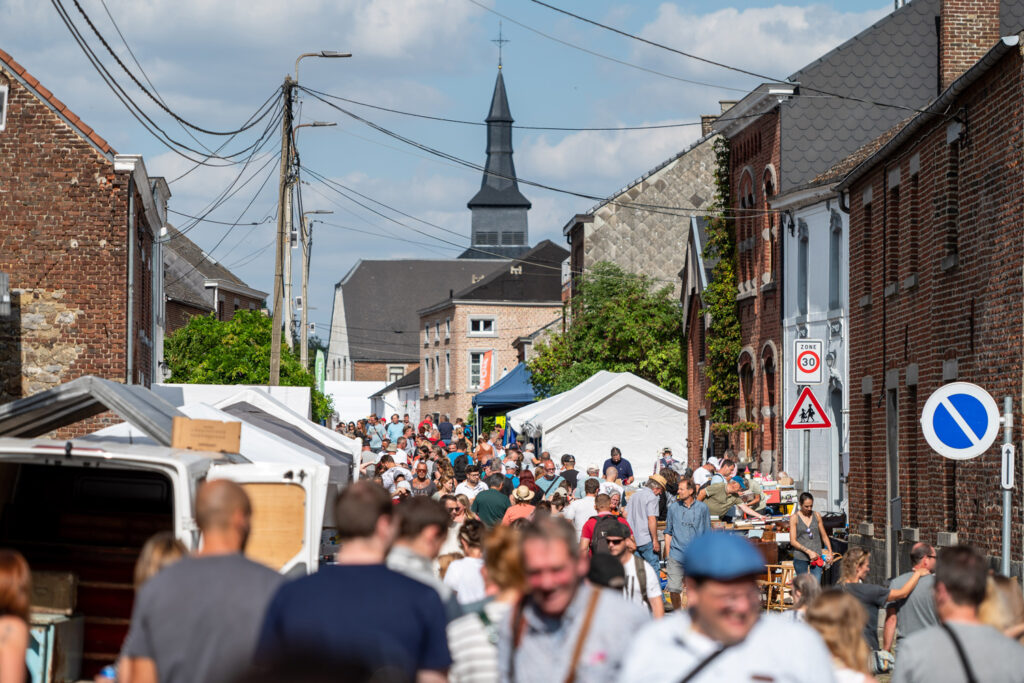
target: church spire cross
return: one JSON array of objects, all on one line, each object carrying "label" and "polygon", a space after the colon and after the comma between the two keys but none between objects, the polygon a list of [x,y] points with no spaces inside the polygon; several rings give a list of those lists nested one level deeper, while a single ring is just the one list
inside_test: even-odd
[{"label": "church spire cross", "polygon": [[503,39],[502,21],[499,21],[499,34],[498,38],[491,41],[497,45],[499,49],[498,69],[501,69],[503,64],[502,63],[502,57],[503,47],[505,43],[511,42],[507,39]]}]

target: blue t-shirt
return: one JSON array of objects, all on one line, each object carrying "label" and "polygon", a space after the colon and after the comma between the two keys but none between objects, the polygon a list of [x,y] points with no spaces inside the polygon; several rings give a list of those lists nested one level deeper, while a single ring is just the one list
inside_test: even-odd
[{"label": "blue t-shirt", "polygon": [[386,428],[386,432],[388,437],[392,443],[396,443],[398,439],[403,435],[405,426],[402,422],[389,422]]},{"label": "blue t-shirt", "polygon": [[357,659],[376,669],[396,668],[412,680],[420,670],[446,670],[451,664],[446,633],[446,611],[436,590],[389,569],[383,564],[365,565],[333,565],[323,567],[316,573],[285,584],[275,594],[266,611],[256,651],[261,661],[270,661],[279,656],[302,656],[309,653],[327,653],[338,660]]},{"label": "blue t-shirt", "polygon": [[613,466],[617,469],[620,479],[625,483],[627,479],[634,476],[633,471],[629,462],[623,458],[616,464],[609,458],[603,464],[601,473],[602,475],[606,472],[608,468]]},{"label": "blue t-shirt", "polygon": [[462,455],[466,455],[468,460],[467,466],[475,463],[471,455],[466,454],[460,451],[456,451],[448,454],[449,459],[453,467],[455,466],[455,462],[458,457]]},{"label": "blue t-shirt", "polygon": [[454,427],[451,422],[442,421],[437,426],[441,439],[447,443],[451,441]]}]

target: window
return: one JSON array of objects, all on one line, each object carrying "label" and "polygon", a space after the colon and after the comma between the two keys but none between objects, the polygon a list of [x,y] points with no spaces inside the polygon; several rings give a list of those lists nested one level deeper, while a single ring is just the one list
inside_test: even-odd
[{"label": "window", "polygon": [[446,351],[445,356],[445,391],[450,393],[451,389],[450,358],[451,354],[450,351]]},{"label": "window", "polygon": [[869,200],[863,207],[863,226],[861,242],[862,262],[862,287],[864,295],[870,295],[872,282],[872,269],[873,247],[872,239],[873,217],[872,205]]},{"label": "window", "polygon": [[436,321],[435,326],[435,333],[434,338],[435,342],[439,342],[440,340],[440,323]]},{"label": "window", "polygon": [[434,392],[435,394],[439,393],[440,369],[440,358],[439,354],[435,354],[434,363],[435,372],[434,373]]},{"label": "window", "polygon": [[838,211],[832,209],[830,215],[830,236],[829,259],[829,311],[835,311],[841,309],[841,295],[840,288],[842,259],[841,258],[842,219]]},{"label": "window", "polygon": [[451,335],[451,317],[447,317],[445,323],[445,338],[446,340],[450,339]]},{"label": "window", "polygon": [[752,365],[748,356],[746,361],[741,367],[739,373],[741,399],[745,415],[745,420],[751,421],[755,421],[754,388],[754,373]]},{"label": "window", "polygon": [[425,323],[424,332],[424,345],[429,344],[430,332],[430,326],[429,322]]},{"label": "window", "polygon": [[389,366],[388,371],[388,382],[389,384],[397,381],[402,378],[405,374],[405,370],[404,366]]},{"label": "window", "polygon": [[477,317],[469,319],[469,336],[495,336],[495,319],[492,317]]},{"label": "window", "polygon": [[8,86],[4,85],[0,85],[0,131],[5,130],[6,120],[6,113],[8,97]]},{"label": "window", "polygon": [[808,312],[808,305],[809,289],[808,285],[809,271],[809,231],[807,223],[802,219],[797,219],[798,227],[797,231],[798,243],[797,301],[797,307],[799,315],[806,316]]},{"label": "window", "polygon": [[914,172],[911,177],[909,185],[908,229],[908,255],[907,262],[910,273],[916,273],[918,269],[920,221],[920,172]]},{"label": "window", "polygon": [[893,173],[899,170],[894,169],[890,174],[889,182],[890,186],[888,198],[888,218],[885,229],[886,267],[886,284],[898,282],[899,272],[899,249],[901,213],[900,190],[898,174],[895,175],[895,185]]},{"label": "window", "polygon": [[430,384],[430,357],[425,357],[423,363],[422,385],[424,394],[428,393],[429,388]]},{"label": "window", "polygon": [[959,134],[959,129],[955,137],[950,141],[951,133],[947,133],[948,151],[946,178],[944,215],[945,221],[945,249],[946,255],[956,254],[958,250],[958,225],[960,209],[959,204],[959,184],[961,145]]},{"label": "window", "polygon": [[469,389],[474,391],[479,389],[481,378],[481,372],[485,351],[479,351],[477,352],[470,352],[469,357],[469,375],[468,379]]},{"label": "window", "polygon": [[499,241],[499,233],[496,231],[484,231],[476,233],[476,243],[479,245],[492,245],[497,246]]},{"label": "window", "polygon": [[522,232],[503,232],[501,235],[501,239],[502,245],[521,245],[525,243],[525,234]]}]

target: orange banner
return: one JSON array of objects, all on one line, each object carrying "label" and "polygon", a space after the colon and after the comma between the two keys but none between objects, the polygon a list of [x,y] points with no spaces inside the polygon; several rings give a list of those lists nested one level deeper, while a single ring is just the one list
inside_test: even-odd
[{"label": "orange banner", "polygon": [[489,388],[492,382],[493,355],[493,351],[487,351],[482,356],[481,361],[479,390],[483,391]]}]

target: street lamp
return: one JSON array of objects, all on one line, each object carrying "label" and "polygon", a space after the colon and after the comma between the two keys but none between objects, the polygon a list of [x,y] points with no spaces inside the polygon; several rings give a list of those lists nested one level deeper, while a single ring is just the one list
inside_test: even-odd
[{"label": "street lamp", "polygon": [[296,59],[295,66],[295,82],[298,83],[299,65],[301,60],[308,57],[329,58],[348,58],[352,56],[351,53],[344,53],[339,51],[329,50],[322,50],[317,52],[303,53]]},{"label": "street lamp", "polygon": [[302,307],[300,317],[300,345],[300,359],[303,368],[308,368],[308,312],[309,308],[308,291],[308,286],[310,259],[310,250],[312,242],[312,221],[307,221],[308,215],[333,214],[332,210],[311,210],[303,213],[301,218],[302,240],[301,266],[302,278],[301,292],[302,300]]}]

